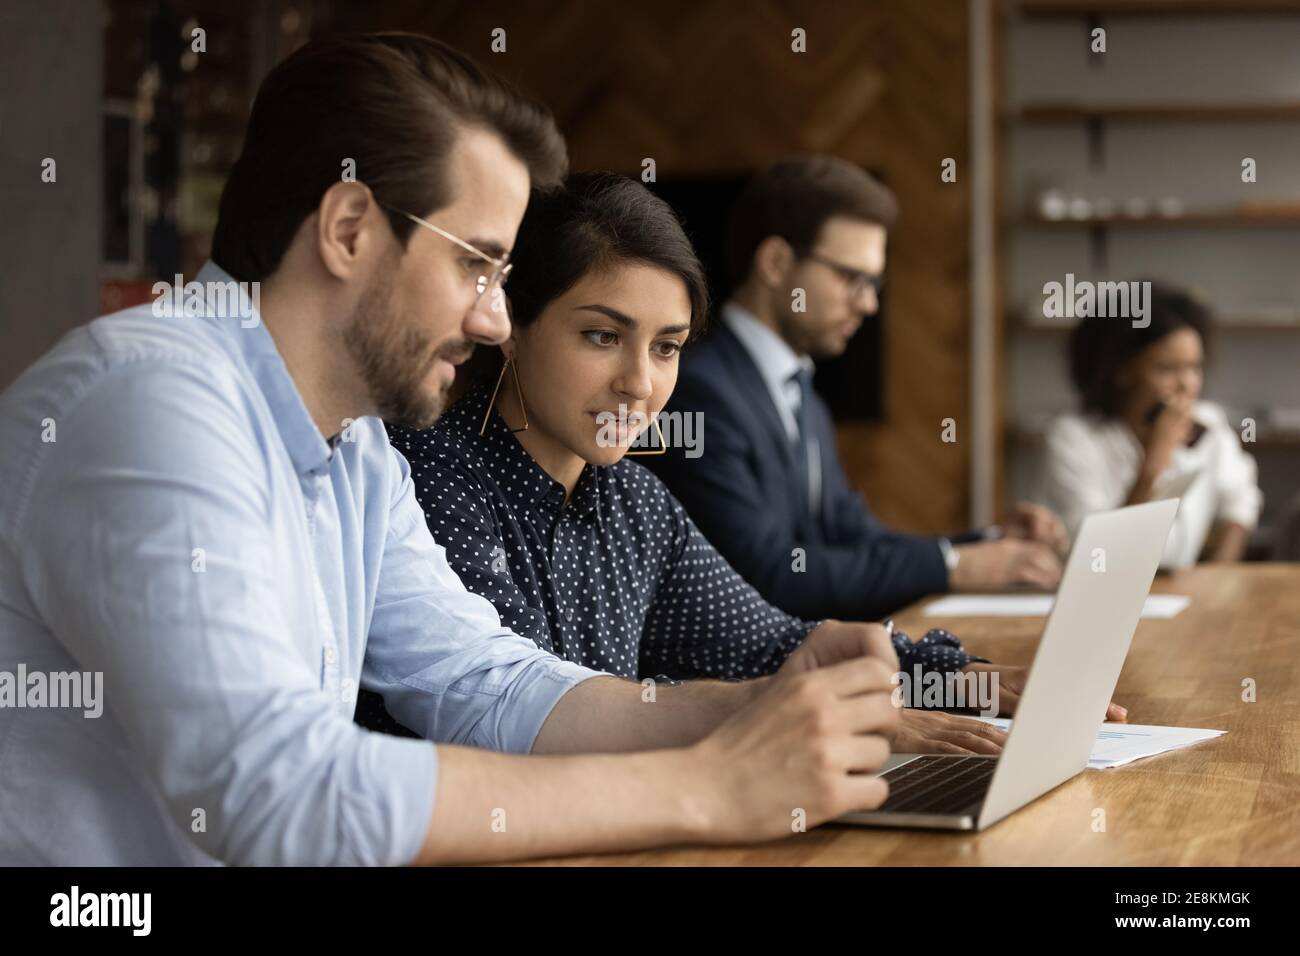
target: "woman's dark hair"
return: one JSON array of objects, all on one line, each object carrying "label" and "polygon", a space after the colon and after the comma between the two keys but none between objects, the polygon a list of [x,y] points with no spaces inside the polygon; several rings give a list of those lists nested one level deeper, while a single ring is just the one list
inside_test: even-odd
[{"label": "woman's dark hair", "polygon": [[[404,33],[375,33],[309,41],[270,71],[256,93],[241,153],[224,185],[212,245],[212,259],[239,281],[261,280],[275,271],[301,223],[317,208],[325,191],[341,180],[350,159],[355,176],[386,206],[425,216],[451,201],[446,172],[447,161],[461,127],[479,127],[494,131],[527,167],[533,186],[558,184],[568,168],[566,147],[551,114],[459,51],[430,37]],[[398,241],[404,246],[415,224],[388,209],[387,218]]]},{"label": "woman's dark hair", "polygon": [[1198,333],[1204,348],[1208,348],[1212,315],[1208,307],[1186,291],[1157,282],[1151,282],[1148,306],[1149,325],[1135,328],[1130,318],[1094,315],[1081,318],[1072,332],[1069,343],[1069,362],[1071,378],[1079,394],[1084,411],[1110,418],[1122,414],[1126,396],[1118,381],[1123,370],[1145,350],[1170,334],[1187,327]]},{"label": "woman's dark hair", "polygon": [[[529,327],[548,306],[586,276],[627,262],[653,266],[679,278],[685,285],[691,307],[691,339],[701,332],[709,309],[705,273],[678,218],[670,206],[635,179],[608,172],[582,172],[569,175],[558,188],[533,190],[510,257],[514,265],[505,290],[509,301],[512,324]],[[501,361],[495,350],[478,350],[469,378],[480,378],[488,369],[496,375]]]}]

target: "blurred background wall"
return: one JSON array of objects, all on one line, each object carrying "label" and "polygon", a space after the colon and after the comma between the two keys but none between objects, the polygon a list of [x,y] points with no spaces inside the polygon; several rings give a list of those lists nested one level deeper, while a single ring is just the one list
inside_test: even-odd
[{"label": "blurred background wall", "polygon": [[102,8],[93,0],[45,0],[39,3],[0,3],[0,389],[66,332],[98,313],[102,210],[101,125],[104,38]]}]

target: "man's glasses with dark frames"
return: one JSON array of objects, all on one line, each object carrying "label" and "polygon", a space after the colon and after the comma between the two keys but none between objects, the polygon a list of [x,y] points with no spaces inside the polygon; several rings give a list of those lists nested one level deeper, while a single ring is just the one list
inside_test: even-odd
[{"label": "man's glasses with dark frames", "polygon": [[878,297],[885,285],[885,278],[883,274],[873,275],[835,261],[812,251],[806,253],[803,257],[825,266],[835,272],[845,283],[851,298],[856,300],[869,286]]}]

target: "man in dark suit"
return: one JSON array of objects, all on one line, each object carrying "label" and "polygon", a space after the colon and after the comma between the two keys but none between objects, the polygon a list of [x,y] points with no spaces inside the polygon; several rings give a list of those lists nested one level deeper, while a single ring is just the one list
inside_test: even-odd
[{"label": "man in dark suit", "polygon": [[726,257],[733,291],[707,336],[683,351],[678,383],[667,412],[703,413],[703,454],[690,459],[679,449],[641,459],[657,471],[712,542],[773,604],[800,616],[860,619],[882,616],[926,594],[954,590],[1000,589],[1017,585],[1054,588],[1062,571],[1056,552],[1066,545],[1064,529],[1054,515],[1036,506],[1020,505],[1006,525],[949,539],[909,534],[883,526],[869,511],[840,465],[830,411],[811,386],[814,361],[840,355],[865,318],[877,311],[888,229],[897,214],[894,198],[884,186],[853,164],[828,156],[798,156],[765,169],[750,182],[732,210],[727,226]]}]

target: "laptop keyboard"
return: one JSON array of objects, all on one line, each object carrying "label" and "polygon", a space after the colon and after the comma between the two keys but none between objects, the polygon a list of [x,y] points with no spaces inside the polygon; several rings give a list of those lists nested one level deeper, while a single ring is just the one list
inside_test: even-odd
[{"label": "laptop keyboard", "polygon": [[877,812],[955,814],[971,810],[984,796],[997,763],[995,759],[949,755],[930,755],[917,758],[882,775],[890,784],[890,795]]}]

